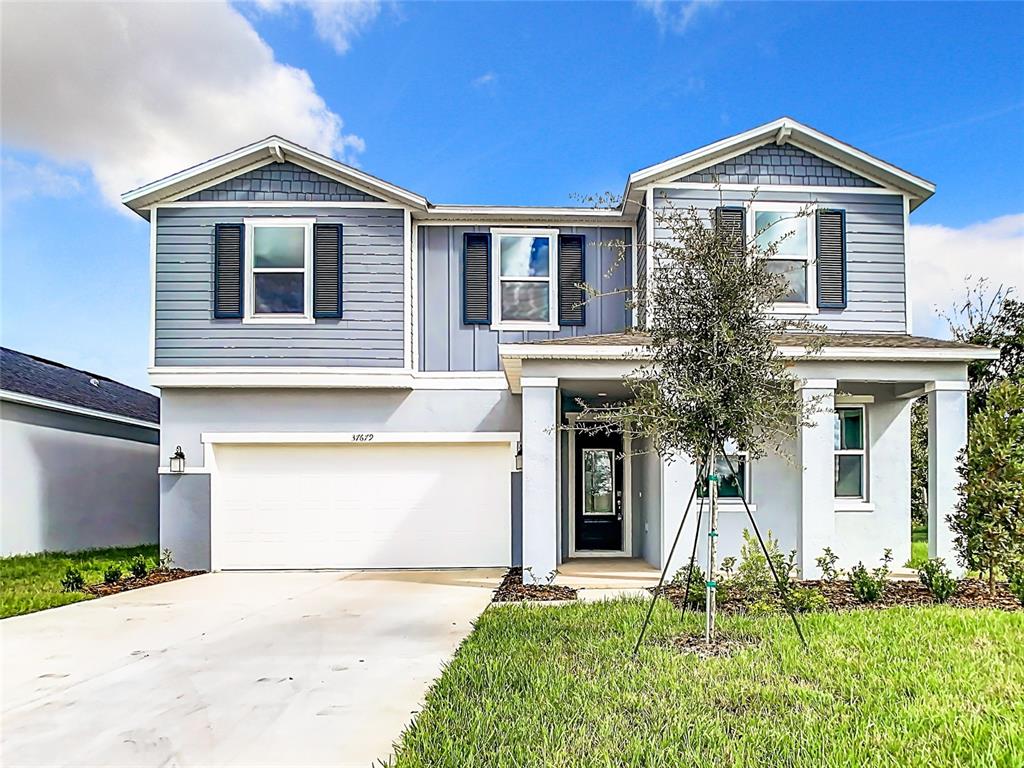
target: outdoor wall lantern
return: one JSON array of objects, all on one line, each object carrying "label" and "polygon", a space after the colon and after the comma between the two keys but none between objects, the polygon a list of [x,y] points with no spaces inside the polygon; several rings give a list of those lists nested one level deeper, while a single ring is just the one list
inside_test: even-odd
[{"label": "outdoor wall lantern", "polygon": [[523,467],[523,461],[522,442],[518,441],[516,446],[515,467],[517,471],[521,471]]},{"label": "outdoor wall lantern", "polygon": [[170,458],[169,462],[170,472],[176,474],[182,474],[185,470],[185,456],[180,445],[177,446],[174,454]]}]

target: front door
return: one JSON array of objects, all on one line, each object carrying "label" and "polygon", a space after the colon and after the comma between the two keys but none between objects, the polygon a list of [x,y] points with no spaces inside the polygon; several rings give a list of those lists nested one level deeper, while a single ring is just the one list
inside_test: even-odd
[{"label": "front door", "polygon": [[623,442],[621,434],[589,434],[577,433],[575,437],[576,499],[575,508],[575,550],[580,551],[621,551],[623,547],[623,500],[622,496],[623,480]]}]

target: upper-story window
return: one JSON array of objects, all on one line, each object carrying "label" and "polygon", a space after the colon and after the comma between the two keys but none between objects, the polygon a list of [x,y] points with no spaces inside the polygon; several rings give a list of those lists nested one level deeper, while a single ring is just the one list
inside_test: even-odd
[{"label": "upper-story window", "polygon": [[769,262],[769,270],[783,277],[788,285],[788,293],[773,307],[776,312],[806,313],[816,312],[815,275],[812,266],[814,259],[814,217],[808,215],[798,216],[802,206],[798,204],[770,203],[758,203],[751,206],[749,214],[749,231],[755,234],[755,241],[763,249],[774,241],[778,241],[778,249]]},{"label": "upper-story window", "polygon": [[493,314],[496,326],[505,330],[557,330],[557,288],[558,230],[529,230],[491,229],[491,236],[494,254],[493,267]]},{"label": "upper-story window", "polygon": [[248,285],[246,290],[247,304],[245,318],[247,322],[313,322],[312,309],[312,219],[246,219],[246,257]]}]

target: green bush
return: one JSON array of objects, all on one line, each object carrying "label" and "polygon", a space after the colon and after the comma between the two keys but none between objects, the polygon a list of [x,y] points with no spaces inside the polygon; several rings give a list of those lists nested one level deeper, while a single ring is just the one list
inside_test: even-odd
[{"label": "green bush", "polygon": [[1008,583],[1009,591],[1024,605],[1024,564],[1019,564],[1009,574]]},{"label": "green bush", "polygon": [[[730,580],[730,585],[743,592],[750,604],[763,603],[780,607],[780,590],[772,574],[768,561],[757,539],[750,531],[745,529],[743,533],[744,542],[741,548],[740,562],[736,570],[736,576]],[[788,557],[782,554],[777,541],[769,530],[765,539],[765,547],[781,583],[783,593],[790,591],[790,579],[795,569],[795,551],[791,552]]]},{"label": "green bush", "polygon": [[149,568],[149,562],[141,555],[137,555],[128,563],[128,570],[131,575],[136,578],[142,578],[147,575]]},{"label": "green bush", "polygon": [[84,586],[84,578],[80,571],[75,566],[68,566],[60,583],[63,591],[68,592],[80,591]]},{"label": "green bush", "polygon": [[105,569],[103,577],[104,579],[104,583],[110,585],[118,583],[122,577],[123,573],[122,568],[119,564],[111,564]]},{"label": "green bush", "polygon": [[828,601],[820,590],[810,587],[797,586],[788,591],[787,598],[787,604],[790,610],[798,613],[811,612],[818,612],[827,610],[828,606]]},{"label": "green bush", "polygon": [[853,592],[859,601],[863,603],[873,603],[880,599],[884,593],[888,576],[890,572],[889,567],[892,561],[892,550],[887,548],[884,552],[881,566],[876,568],[869,572],[861,561],[850,570],[849,578]]},{"label": "green bush", "polygon": [[822,556],[816,558],[816,563],[822,573],[822,580],[829,582],[835,582],[843,571],[836,568],[838,557],[829,547],[825,547]]},{"label": "green bush", "polygon": [[691,560],[688,566],[684,566],[677,571],[671,581],[672,585],[685,590],[687,582],[689,580],[689,593],[687,601],[687,606],[695,608],[705,604],[706,596],[706,581],[705,574],[695,561]]},{"label": "green bush", "polygon": [[926,561],[917,571],[921,582],[929,591],[938,603],[944,603],[953,595],[958,584],[942,558],[934,558]]}]

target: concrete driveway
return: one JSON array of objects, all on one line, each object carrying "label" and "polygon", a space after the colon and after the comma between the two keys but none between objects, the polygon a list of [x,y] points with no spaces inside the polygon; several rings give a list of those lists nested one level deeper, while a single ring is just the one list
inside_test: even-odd
[{"label": "concrete driveway", "polygon": [[112,766],[295,766],[318,765],[368,766],[389,755],[393,743],[421,706],[423,694],[486,606],[503,572],[497,570],[455,571],[215,573],[0,621],[3,661],[1,763],[6,766],[37,765]]}]

